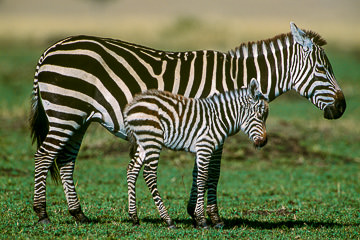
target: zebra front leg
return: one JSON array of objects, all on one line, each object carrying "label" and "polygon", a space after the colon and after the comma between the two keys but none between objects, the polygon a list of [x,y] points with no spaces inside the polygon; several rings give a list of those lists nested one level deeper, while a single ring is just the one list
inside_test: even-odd
[{"label": "zebra front leg", "polygon": [[[211,157],[209,165],[209,173],[208,179],[205,190],[207,189],[208,193],[207,197],[208,201],[206,213],[207,213],[211,220],[213,225],[217,228],[220,228],[224,226],[224,224],[220,217],[218,212],[217,201],[217,187],[220,175],[220,171],[221,157],[223,148],[222,144],[217,150],[215,150]],[[193,178],[192,187],[188,204],[187,208],[188,214],[192,217],[194,221],[194,225],[196,225],[195,217],[194,213],[196,204],[198,187],[197,186],[197,180],[198,170],[197,165],[195,160],[193,171]]]},{"label": "zebra front leg", "polygon": [[159,154],[157,154],[157,158],[153,153],[151,157],[152,157],[153,160],[146,162],[144,169],[143,175],[146,183],[149,189],[152,194],[153,199],[163,221],[167,224],[168,228],[173,229],[177,228],[176,227],[169,215],[167,210],[163,203],[163,202],[157,188],[157,174],[158,158]]},{"label": "zebra front leg", "polygon": [[194,213],[197,228],[198,227],[199,227],[207,229],[208,227],[205,216],[204,207],[204,199],[206,187],[206,183],[208,178],[208,171],[209,163],[211,156],[209,149],[204,149],[204,146],[202,146],[202,149],[197,151],[197,159],[196,157],[198,173],[197,180],[197,196],[196,205]]},{"label": "zebra front leg", "polygon": [[224,224],[219,215],[217,203],[217,187],[220,175],[221,158],[222,154],[223,146],[222,144],[217,150],[215,150],[211,157],[209,165],[209,169],[207,185],[207,191],[208,189],[207,197],[208,201],[207,202],[207,207],[206,212],[215,228],[221,228],[225,225]]},{"label": "zebra front leg", "polygon": [[37,224],[49,224],[51,223],[46,210],[46,182],[48,171],[51,166],[54,162],[55,156],[47,153],[47,151],[41,147],[40,147],[35,154],[35,167],[34,190],[34,197],[33,208],[39,219]]}]

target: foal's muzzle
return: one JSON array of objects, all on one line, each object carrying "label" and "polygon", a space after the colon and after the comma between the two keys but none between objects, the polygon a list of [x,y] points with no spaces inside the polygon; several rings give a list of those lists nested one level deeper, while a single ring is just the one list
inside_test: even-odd
[{"label": "foal's muzzle", "polygon": [[267,141],[267,136],[265,135],[263,136],[262,136],[258,138],[255,139],[254,143],[254,147],[256,148],[260,148],[266,145]]}]

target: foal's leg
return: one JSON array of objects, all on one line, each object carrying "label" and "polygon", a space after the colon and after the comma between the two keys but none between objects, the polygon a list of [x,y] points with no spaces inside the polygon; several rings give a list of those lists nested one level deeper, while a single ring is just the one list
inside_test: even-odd
[{"label": "foal's leg", "polygon": [[129,216],[132,221],[134,225],[139,225],[139,219],[137,214],[136,199],[136,182],[143,163],[144,156],[143,149],[139,146],[138,145],[135,153],[133,157],[129,163],[127,170],[127,174],[128,194],[128,210]]},{"label": "foal's leg", "polygon": [[151,153],[147,154],[146,161],[143,173],[144,178],[149,189],[152,194],[153,199],[163,221],[167,224],[169,228],[176,228],[176,227],[173,222],[169,215],[167,210],[163,203],[157,187],[157,171],[158,163],[161,147],[161,145],[156,146],[152,145]]},{"label": "foal's leg", "polygon": [[198,172],[197,181],[197,196],[196,205],[194,213],[196,224],[198,226],[202,228],[208,228],[206,221],[204,209],[204,199],[206,187],[206,183],[208,179],[208,173],[209,163],[211,156],[211,149],[208,149],[206,146],[202,145],[200,149],[196,151],[196,159]]},{"label": "foal's leg", "polygon": [[[217,150],[215,150],[211,157],[209,165],[208,180],[206,184],[206,188],[208,191],[207,199],[208,198],[207,210],[206,211],[211,220],[215,227],[222,227],[223,223],[219,216],[217,204],[217,187],[220,175],[220,171],[221,157],[223,148],[222,144]],[[193,172],[193,179],[190,197],[187,208],[188,213],[194,220],[196,225],[195,217],[194,213],[196,204],[197,196],[197,182],[198,170],[196,160],[195,162]]]},{"label": "foal's leg", "polygon": [[207,207],[206,212],[208,216],[209,216],[211,220],[213,225],[217,228],[220,228],[224,226],[224,224],[219,215],[217,203],[217,188],[220,175],[221,156],[222,156],[223,145],[222,145],[216,150],[215,150],[211,157],[209,165],[209,174],[207,184],[208,191],[207,196],[208,201],[207,202]]}]

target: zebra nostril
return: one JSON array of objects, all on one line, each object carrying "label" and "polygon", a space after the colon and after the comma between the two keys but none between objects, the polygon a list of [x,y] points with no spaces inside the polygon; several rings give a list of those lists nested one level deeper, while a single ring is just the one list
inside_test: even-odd
[{"label": "zebra nostril", "polygon": [[266,136],[264,137],[260,137],[256,139],[255,138],[254,145],[256,148],[260,148],[266,145],[267,141],[267,137]]}]

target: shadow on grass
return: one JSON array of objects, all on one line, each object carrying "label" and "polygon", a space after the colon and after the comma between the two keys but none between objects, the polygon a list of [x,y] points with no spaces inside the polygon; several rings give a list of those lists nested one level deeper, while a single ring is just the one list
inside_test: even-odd
[{"label": "shadow on grass", "polygon": [[[239,218],[234,219],[223,219],[225,225],[222,229],[231,229],[235,227],[239,227],[243,226],[255,229],[273,229],[286,228],[305,227],[305,226],[316,229],[317,228],[334,228],[348,226],[360,227],[360,223],[339,223],[328,221],[312,221],[290,220],[271,222],[251,220]],[[139,221],[145,223],[150,223],[158,225],[166,225],[161,219],[145,218]],[[193,226],[193,222],[191,218],[187,219],[173,219],[176,225],[184,225]],[[209,219],[207,223],[210,223]]]},{"label": "shadow on grass", "polygon": [[315,221],[309,220],[311,221],[292,220],[278,221],[274,222],[268,221],[269,222],[264,221],[260,221],[244,219],[239,218],[237,219],[224,219],[224,223],[225,223],[224,229],[227,229],[232,228],[238,226],[244,226],[256,229],[274,229],[286,227],[287,228],[303,227],[306,226],[312,228],[330,228],[348,226],[360,226],[360,223],[339,223],[328,221]]}]

